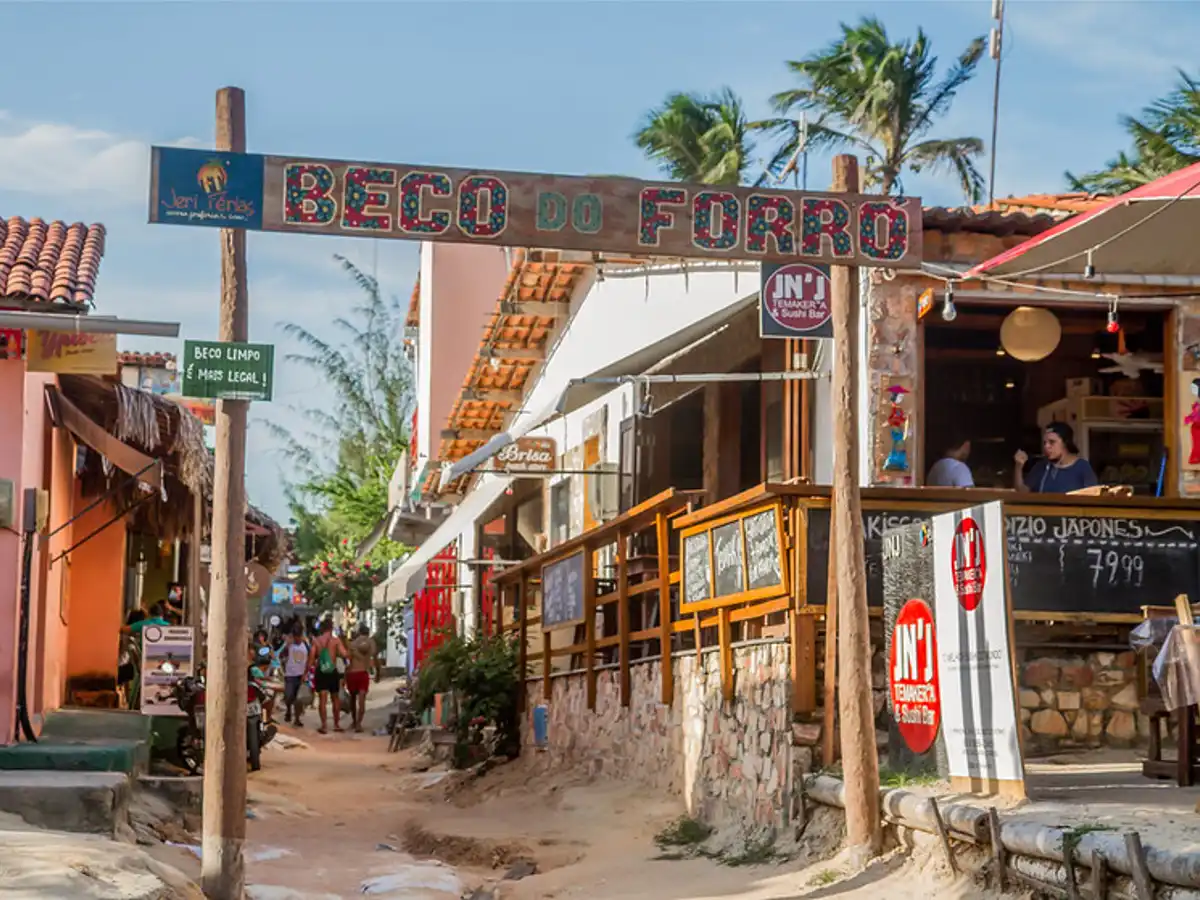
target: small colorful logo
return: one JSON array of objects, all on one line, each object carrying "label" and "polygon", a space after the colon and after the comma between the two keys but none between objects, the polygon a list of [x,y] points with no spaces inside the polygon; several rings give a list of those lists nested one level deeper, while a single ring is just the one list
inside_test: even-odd
[{"label": "small colorful logo", "polygon": [[228,171],[219,159],[211,159],[202,165],[197,172],[197,181],[203,191],[207,194],[220,193],[225,191],[228,180]]}]

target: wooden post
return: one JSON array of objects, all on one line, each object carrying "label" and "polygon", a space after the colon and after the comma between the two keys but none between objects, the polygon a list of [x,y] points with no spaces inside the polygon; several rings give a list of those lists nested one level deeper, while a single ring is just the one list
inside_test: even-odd
[{"label": "wooden post", "polygon": [[595,572],[593,551],[591,547],[585,547],[584,587],[585,643],[585,666],[586,698],[588,710],[594,710],[596,705],[596,674],[595,670],[596,636]]},{"label": "wooden post", "polygon": [[[519,617],[518,641],[518,666],[520,677],[518,699],[518,710],[523,712],[526,706],[527,689],[526,685],[528,662],[528,612],[526,598],[526,579],[523,572],[515,584],[516,604],[516,613]],[[504,587],[500,587],[498,591],[499,610],[493,610],[493,618],[499,612],[502,618],[503,602],[505,591]]]},{"label": "wooden post", "polygon": [[204,500],[201,492],[197,491],[192,493],[192,518],[190,535],[188,543],[188,556],[186,598],[186,624],[193,628],[196,654],[199,658],[197,662],[202,661],[205,648],[203,639],[204,613],[204,605],[200,587],[202,577],[201,548],[203,541],[203,520]]},{"label": "wooden post", "polygon": [[[248,401],[220,399],[217,403],[212,528],[212,553],[207,662],[207,717],[203,804],[202,891],[211,900],[241,900],[244,894],[244,846],[246,822],[246,720],[248,627],[245,582],[245,453]],[[245,230],[220,229],[222,263],[219,338],[223,343],[248,341],[248,305]],[[240,88],[222,88],[216,97],[216,150],[245,153],[245,95]]]},{"label": "wooden post", "polygon": [[833,538],[834,509],[837,505],[836,498],[831,496],[830,513],[830,535],[827,565],[827,578],[824,659],[822,752],[821,765],[831,767],[838,759],[837,725],[837,686],[838,614],[836,548]]},{"label": "wooden post", "polygon": [[617,577],[619,680],[620,699],[622,707],[628,707],[631,699],[630,649],[630,614],[628,588],[627,545],[627,535],[618,528],[617,539]]},{"label": "wooden post", "polygon": [[543,686],[543,700],[551,700],[552,692],[551,672],[552,670],[552,659],[551,655],[552,647],[552,632],[543,630],[542,637]]},{"label": "wooden post", "polygon": [[805,516],[798,504],[793,503],[788,509],[789,532],[791,544],[788,558],[791,571],[790,583],[792,596],[788,614],[789,618],[791,647],[790,654],[792,686],[792,713],[812,713],[817,706],[815,674],[816,670],[816,627],[815,616],[800,612],[804,595],[805,579],[806,530],[803,526]]},{"label": "wooden post", "polygon": [[674,685],[672,648],[673,627],[670,598],[669,523],[665,514],[660,511],[656,517],[656,534],[659,581],[660,650],[661,660],[661,703],[670,705],[673,701]]},{"label": "wooden post", "polygon": [[719,666],[723,698],[726,704],[733,702],[735,693],[731,624],[731,611],[729,607],[722,607],[718,612]]},{"label": "wooden post", "polygon": [[[834,415],[833,492],[836,498],[831,522],[832,546],[836,547],[837,594],[841,609],[838,624],[838,665],[840,739],[846,791],[847,845],[860,862],[879,854],[882,842],[879,800],[879,774],[874,725],[862,517],[858,477],[859,446],[858,423],[859,280],[857,267],[836,265],[831,269],[831,300],[835,350],[832,397]],[[832,191],[858,193],[859,186],[857,158],[841,154],[834,159]]]}]

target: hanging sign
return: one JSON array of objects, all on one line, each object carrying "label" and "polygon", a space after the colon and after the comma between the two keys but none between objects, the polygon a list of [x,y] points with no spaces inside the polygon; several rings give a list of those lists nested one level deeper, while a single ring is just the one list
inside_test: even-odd
[{"label": "hanging sign", "polygon": [[493,457],[493,468],[496,472],[530,474],[552,474],[555,470],[557,454],[556,441],[551,438],[541,438],[523,437],[504,447]]},{"label": "hanging sign", "polygon": [[118,360],[116,335],[30,330],[26,342],[26,367],[28,371],[64,374],[89,374],[108,375],[117,374]]},{"label": "hanging sign", "polygon": [[400,239],[678,257],[840,264],[890,268],[915,266],[922,258],[922,210],[920,198],[807,192],[762,188],[646,182],[628,178],[518,173],[407,164],[270,156],[155,146],[152,150],[149,216],[150,222],[351,237]]},{"label": "hanging sign", "polygon": [[829,266],[803,263],[791,263],[779,265],[765,263],[761,266],[760,287],[760,336],[775,338],[833,338]]},{"label": "hanging sign", "polygon": [[178,681],[194,674],[194,630],[190,627],[148,625],[142,629],[141,698],[141,712],[145,715],[176,716],[183,715],[174,696],[174,688]]},{"label": "hanging sign", "polygon": [[247,400],[270,400],[272,396],[273,372],[273,345],[226,342],[185,341],[183,365],[183,395],[193,398]]}]

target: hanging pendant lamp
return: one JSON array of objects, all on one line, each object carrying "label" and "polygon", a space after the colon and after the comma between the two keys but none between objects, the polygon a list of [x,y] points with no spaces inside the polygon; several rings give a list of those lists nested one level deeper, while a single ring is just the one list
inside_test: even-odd
[{"label": "hanging pendant lamp", "polygon": [[1026,306],[1020,306],[1011,312],[1003,321],[1000,331],[1001,344],[1006,352],[1015,359],[1025,362],[1034,362],[1044,359],[1056,349],[1061,339],[1061,326],[1056,316],[1048,309]]}]

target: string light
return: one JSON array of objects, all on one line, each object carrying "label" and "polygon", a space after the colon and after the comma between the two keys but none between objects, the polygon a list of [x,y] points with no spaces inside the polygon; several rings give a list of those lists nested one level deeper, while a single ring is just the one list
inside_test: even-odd
[{"label": "string light", "polygon": [[1117,334],[1120,330],[1120,325],[1118,315],[1118,302],[1115,296],[1111,300],[1107,315],[1106,331],[1111,334]]},{"label": "string light", "polygon": [[1086,279],[1091,279],[1095,277],[1095,268],[1093,260],[1093,250],[1089,249],[1086,254],[1086,261],[1084,269],[1083,276]]}]

